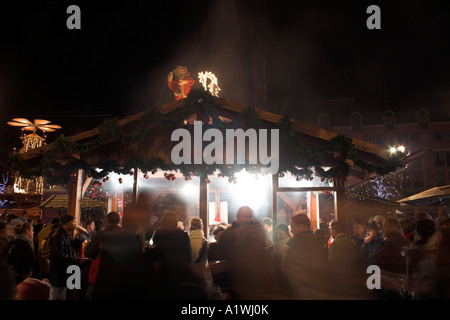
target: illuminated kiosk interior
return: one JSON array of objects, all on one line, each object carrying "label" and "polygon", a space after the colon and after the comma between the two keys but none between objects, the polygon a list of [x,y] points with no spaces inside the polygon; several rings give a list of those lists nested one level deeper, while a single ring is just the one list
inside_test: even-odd
[{"label": "illuminated kiosk interior", "polygon": [[[261,221],[264,217],[270,217],[277,223],[289,224],[289,220],[292,215],[300,213],[306,214],[311,218],[313,230],[319,228],[320,218],[327,218],[335,212],[335,189],[330,182],[320,181],[320,178],[315,178],[311,181],[304,179],[300,180],[290,174],[278,178],[279,185],[277,189],[275,203],[272,194],[274,178],[272,175],[250,174],[244,169],[235,175],[235,179],[223,178],[217,173],[208,177],[207,187],[208,191],[207,205],[208,217],[208,228],[213,228],[216,224],[223,223],[229,224],[234,221],[237,210],[242,206],[248,206],[252,208],[257,219]],[[160,217],[165,210],[175,210],[188,230],[190,218],[199,216],[199,209],[200,177],[193,177],[187,181],[182,174],[174,172],[170,179],[165,172],[159,170],[153,174],[140,174],[138,178],[139,182],[139,193],[146,195],[146,200],[150,203],[153,214]],[[113,174],[102,186],[112,194],[108,209],[123,213],[132,202],[134,175],[121,175]]]},{"label": "illuminated kiosk interior", "polygon": [[[203,219],[206,234],[209,228],[218,222],[232,223],[238,207],[246,204],[254,208],[257,219],[262,219],[266,216],[273,218],[274,223],[288,222],[289,216],[302,212],[310,216],[313,229],[317,229],[319,216],[333,213],[336,218],[345,220],[345,184],[366,179],[374,175],[351,165],[350,176],[339,175],[334,179],[321,179],[313,174],[311,180],[281,172],[273,175],[253,175],[253,166],[242,165],[244,170],[235,170],[235,182],[227,175],[221,177],[217,171],[209,171],[206,176],[194,175],[188,180],[182,173],[182,169],[193,171],[197,170],[195,165],[183,167],[174,166],[171,159],[171,151],[177,143],[169,139],[175,127],[166,126],[152,118],[151,112],[145,111],[114,122],[115,130],[123,130],[123,135],[138,136],[134,133],[139,132],[138,138],[129,142],[120,141],[111,134],[94,148],[85,152],[73,154],[73,162],[69,162],[66,151],[64,161],[64,168],[71,169],[75,177],[71,181],[74,190],[80,190],[87,180],[88,173],[75,165],[82,156],[84,162],[101,173],[105,167],[105,163],[113,161],[117,164],[117,168],[105,174],[109,177],[101,186],[111,195],[108,209],[122,209],[125,218],[129,207],[147,200],[151,213],[173,204],[187,220],[195,215]],[[215,124],[211,117],[205,116],[203,106],[206,100],[214,104],[209,110],[213,111],[217,119],[223,122],[224,128],[233,126],[233,120],[241,118],[249,110],[248,106],[217,97],[195,93],[187,98],[158,106],[159,117],[167,117],[168,122],[182,115],[184,120],[177,127],[183,127],[193,133],[193,124],[195,120],[205,121],[205,128]],[[289,119],[297,135],[304,143],[320,148],[327,145],[338,134]],[[363,159],[368,162],[381,165],[385,163],[389,156],[388,152],[379,146],[352,138],[353,143]],[[280,123],[285,117],[254,108],[254,113],[258,118],[261,128],[279,128]],[[101,131],[99,127],[67,138],[72,143],[87,144],[95,142]],[[46,144],[38,150],[19,157],[26,163],[40,157],[52,148],[52,144]],[[280,141],[280,163],[296,154],[289,144]],[[240,124],[244,129],[252,127],[250,118]],[[305,165],[305,159],[294,157],[300,167]],[[74,201],[80,201],[81,193],[74,192],[71,197],[79,197]],[[334,163],[332,156],[324,162]],[[193,111],[189,114],[184,114],[185,110]],[[57,156],[53,161],[58,162]]]}]

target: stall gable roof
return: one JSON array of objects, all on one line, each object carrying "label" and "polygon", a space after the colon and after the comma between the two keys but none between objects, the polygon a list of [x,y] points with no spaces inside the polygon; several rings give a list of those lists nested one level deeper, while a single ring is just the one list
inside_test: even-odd
[{"label": "stall gable roof", "polygon": [[[296,121],[291,119],[295,128],[298,133],[328,141],[337,136],[338,133],[326,130],[321,128]],[[385,160],[389,157],[387,150],[378,145],[352,138],[353,143],[357,149],[377,156]],[[218,105],[222,108],[239,113],[249,106],[234,102],[223,98],[213,97]],[[271,123],[278,124],[285,116],[276,114],[257,108],[253,108],[260,119]],[[20,155],[23,160],[31,159],[42,155],[51,148],[52,143],[29,151]],[[76,142],[96,136],[100,133],[99,127],[79,133],[70,137],[70,142]],[[117,120],[115,124],[121,127],[139,120],[146,114],[146,110],[136,114]],[[164,104],[159,107],[159,111],[164,114],[172,112],[184,105],[184,100],[177,101]]]},{"label": "stall gable roof", "polygon": [[432,205],[448,199],[450,199],[450,184],[445,186],[435,187],[416,194],[398,201],[399,203],[419,206],[424,205]]},{"label": "stall gable roof", "polygon": [[[67,208],[68,206],[69,199],[69,195],[52,195],[45,201],[39,207],[43,209],[48,208]],[[82,198],[81,207],[84,208],[100,208],[105,206],[105,203],[103,201],[84,197]]]}]

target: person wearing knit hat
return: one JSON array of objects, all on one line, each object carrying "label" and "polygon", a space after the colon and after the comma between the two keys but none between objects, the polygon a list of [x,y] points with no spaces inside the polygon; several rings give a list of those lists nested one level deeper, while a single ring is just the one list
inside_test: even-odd
[{"label": "person wearing knit hat", "polygon": [[62,215],[61,221],[61,225],[64,225],[75,220],[75,217],[73,215],[67,214],[63,216]]},{"label": "person wearing knit hat", "polygon": [[380,215],[376,215],[373,219],[373,222],[376,223],[377,226],[382,237],[384,237],[383,230],[383,228],[382,227],[385,219],[384,217]]},{"label": "person wearing knit hat", "polygon": [[33,278],[27,278],[16,286],[16,293],[15,300],[52,300],[52,287],[50,283],[49,283],[47,279],[41,280]]}]

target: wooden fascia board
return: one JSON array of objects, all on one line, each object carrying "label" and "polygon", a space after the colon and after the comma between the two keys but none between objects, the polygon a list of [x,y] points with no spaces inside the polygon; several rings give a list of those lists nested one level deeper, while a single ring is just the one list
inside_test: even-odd
[{"label": "wooden fascia board", "polygon": [[[293,119],[291,119],[297,132],[306,135],[314,137],[328,141],[337,136],[337,133],[325,130],[321,128],[298,122]],[[353,142],[358,150],[364,151],[375,155],[383,159],[388,159],[388,151],[377,145],[356,139],[352,138]],[[249,106],[234,102],[221,98],[213,97],[222,108],[239,113]],[[256,108],[253,109],[261,120],[277,124],[285,117],[283,116]],[[34,158],[44,154],[44,153],[52,147],[52,143],[19,155],[24,160]],[[99,134],[99,127],[86,131],[85,131],[70,137],[70,142],[75,142],[92,137]],[[185,103],[182,99],[171,103],[164,104],[159,107],[161,113],[166,114],[174,111]],[[117,126],[123,126],[138,120],[144,116],[146,112],[144,111],[116,121]]]},{"label": "wooden fascia board", "polygon": [[[293,119],[290,120],[294,122],[294,126],[297,132],[303,134],[319,138],[328,141],[337,136],[338,134],[334,132],[328,131],[321,128],[310,125],[303,123],[298,122]],[[378,145],[352,138],[354,144],[357,149],[363,151],[374,154],[384,159],[388,159],[388,151]],[[260,119],[263,120],[274,123],[279,123],[283,118],[283,116],[272,113],[256,108],[254,108]],[[238,112],[240,112],[246,108],[247,106],[227,100],[221,98],[217,98],[217,102],[224,108]]]}]

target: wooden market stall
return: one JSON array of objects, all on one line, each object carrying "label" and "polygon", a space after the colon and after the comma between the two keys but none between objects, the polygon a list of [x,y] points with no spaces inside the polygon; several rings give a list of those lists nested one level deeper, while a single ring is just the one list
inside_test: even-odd
[{"label": "wooden market stall", "polygon": [[[69,211],[79,218],[79,214],[83,190],[91,179],[102,179],[112,172],[132,175],[132,204],[138,204],[140,193],[140,176],[159,170],[169,173],[177,171],[187,179],[193,176],[199,177],[199,215],[208,227],[208,186],[210,177],[215,176],[232,178],[235,172],[245,168],[248,172],[259,172],[264,166],[260,163],[250,164],[248,151],[245,165],[214,164],[208,165],[204,163],[175,165],[171,158],[171,151],[179,141],[171,141],[171,134],[177,128],[184,128],[194,136],[194,121],[203,121],[202,132],[210,128],[216,128],[225,135],[225,130],[236,128],[247,130],[251,128],[274,130],[279,129],[279,171],[272,175],[272,213],[275,224],[278,194],[294,192],[309,192],[314,197],[314,192],[332,192],[335,197],[335,214],[338,219],[345,220],[345,187],[380,173],[392,171],[400,164],[400,159],[396,159],[380,146],[347,137],[279,115],[210,95],[205,91],[194,91],[185,99],[162,105],[116,121],[106,120],[103,125],[70,137],[62,137],[51,143],[17,156],[16,166],[24,168],[21,173],[30,175],[39,173],[45,177],[50,184],[54,181],[67,183],[69,187]],[[300,180],[310,180],[317,178],[328,183],[320,186],[290,187],[280,184],[280,179],[288,173]],[[312,204],[309,213],[313,226],[317,225],[317,211]],[[310,199],[310,203],[316,203],[315,199]],[[247,142],[245,150],[250,150]],[[192,153],[196,152],[192,145]]]}]

